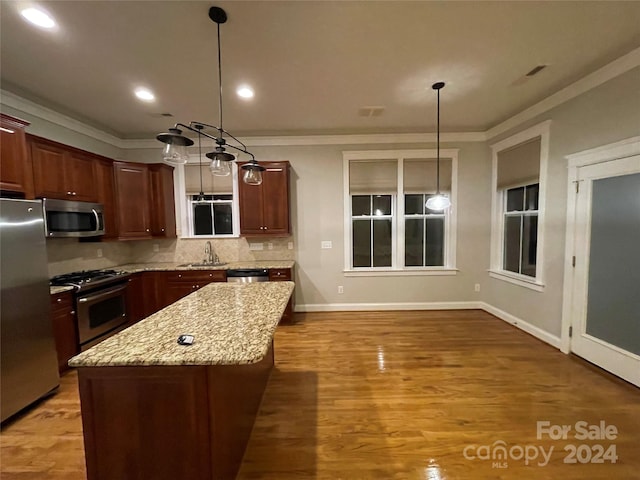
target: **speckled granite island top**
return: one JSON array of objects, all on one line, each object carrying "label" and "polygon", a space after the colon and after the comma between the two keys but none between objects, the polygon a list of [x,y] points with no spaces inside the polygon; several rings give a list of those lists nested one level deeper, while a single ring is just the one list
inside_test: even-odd
[{"label": "speckled granite island top", "polygon": [[265,269],[292,268],[296,262],[292,260],[257,260],[255,261],[246,261],[230,262],[223,265],[197,266],[186,265],[172,262],[138,263],[121,265],[113,268],[131,273],[135,273],[145,271],[160,271],[183,270],[191,270],[195,271],[202,270],[218,270],[241,269],[255,269],[260,268]]},{"label": "speckled granite island top", "polygon": [[[294,288],[294,282],[260,282],[251,284],[213,283],[206,286],[71,359],[68,365],[75,367],[128,366],[194,365],[232,365],[258,363],[268,351],[275,330]],[[195,340],[192,346],[177,345],[177,337],[183,334],[194,334]]]}]

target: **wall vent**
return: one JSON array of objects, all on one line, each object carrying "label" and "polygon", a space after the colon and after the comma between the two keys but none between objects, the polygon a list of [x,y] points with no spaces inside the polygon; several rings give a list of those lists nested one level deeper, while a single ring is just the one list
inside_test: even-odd
[{"label": "wall vent", "polygon": [[526,74],[526,77],[531,77],[537,74],[541,71],[547,67],[547,65],[538,65]]}]

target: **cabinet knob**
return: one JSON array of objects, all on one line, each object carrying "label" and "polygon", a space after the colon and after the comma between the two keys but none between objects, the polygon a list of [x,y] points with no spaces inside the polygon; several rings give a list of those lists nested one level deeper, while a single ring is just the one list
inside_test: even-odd
[{"label": "cabinet knob", "polygon": [[61,303],[62,301],[61,297],[60,299],[59,297],[56,301],[58,302],[56,303]]},{"label": "cabinet knob", "polygon": [[72,195],[75,196],[78,194],[76,192],[72,192]]},{"label": "cabinet knob", "polygon": [[69,313],[70,315],[74,315],[76,314],[75,310],[71,310]]},{"label": "cabinet knob", "polygon": [[180,278],[183,276],[180,274],[178,274],[178,277]]},{"label": "cabinet knob", "polygon": [[72,195],[72,193],[73,192],[69,191],[68,190],[67,195]]},{"label": "cabinet knob", "polygon": [[149,232],[151,230],[147,228],[146,231],[147,232]]},{"label": "cabinet knob", "polygon": [[163,228],[160,230],[163,232],[166,230]]}]

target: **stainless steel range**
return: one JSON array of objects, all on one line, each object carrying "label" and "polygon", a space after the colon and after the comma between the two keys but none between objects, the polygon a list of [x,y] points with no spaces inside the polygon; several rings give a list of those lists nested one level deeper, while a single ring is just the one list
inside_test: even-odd
[{"label": "stainless steel range", "polygon": [[79,340],[81,350],[85,350],[124,327],[128,320],[126,309],[126,290],[128,278],[130,274],[113,270],[89,270],[60,275],[52,278],[49,283],[54,286],[72,286],[74,290],[74,295],[77,317]]}]

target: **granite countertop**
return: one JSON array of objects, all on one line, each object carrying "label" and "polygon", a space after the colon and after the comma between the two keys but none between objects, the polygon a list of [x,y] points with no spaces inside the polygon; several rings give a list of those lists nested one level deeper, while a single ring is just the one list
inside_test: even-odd
[{"label": "granite countertop", "polygon": [[230,262],[223,265],[213,266],[184,266],[184,263],[168,262],[142,263],[137,263],[121,265],[113,268],[131,273],[135,273],[145,271],[160,271],[183,270],[220,270],[239,269],[262,268],[266,269],[277,268],[293,268],[295,261],[291,260],[263,260],[259,261],[254,261]]},{"label": "granite countertop", "polygon": [[[261,282],[248,284],[226,283],[212,283],[178,301],[71,359],[68,364],[73,367],[196,365],[233,365],[257,363],[267,354],[274,333],[294,288],[294,282]],[[183,334],[190,334],[196,337],[192,346],[177,345],[177,337]]]},{"label": "granite countertop", "polygon": [[50,294],[52,295],[64,292],[73,290],[73,286],[50,286]]}]

